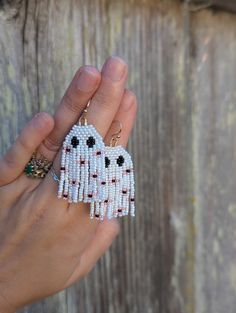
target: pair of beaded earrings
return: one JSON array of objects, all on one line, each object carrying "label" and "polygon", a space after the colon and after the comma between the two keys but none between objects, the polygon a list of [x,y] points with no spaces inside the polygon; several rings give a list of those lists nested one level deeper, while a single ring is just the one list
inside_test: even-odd
[{"label": "pair of beaded earrings", "polygon": [[60,176],[58,192],[58,198],[62,198],[71,203],[75,203],[79,202],[90,203],[90,217],[103,220],[106,215],[109,219],[124,216],[129,214],[134,217],[135,213],[134,193],[135,195],[133,162],[127,151],[121,146],[117,144],[121,131],[121,126],[118,133],[114,134],[110,142],[110,146],[105,146],[102,138],[93,126],[87,124],[86,114],[89,103],[84,111],[77,125],[74,125],[64,140],[63,145],[61,160]]}]

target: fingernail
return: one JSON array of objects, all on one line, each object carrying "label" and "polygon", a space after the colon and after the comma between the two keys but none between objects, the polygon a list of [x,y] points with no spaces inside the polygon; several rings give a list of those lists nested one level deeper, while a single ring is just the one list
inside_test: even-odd
[{"label": "fingernail", "polygon": [[34,125],[39,126],[39,127],[43,125],[42,124],[41,113],[37,113],[33,118],[32,123],[33,121]]},{"label": "fingernail", "polygon": [[128,94],[130,95],[126,95],[126,96],[123,100],[121,104],[123,110],[125,111],[129,111],[131,107],[132,107],[134,103],[134,99],[135,99],[133,94],[131,93]]},{"label": "fingernail", "polygon": [[86,67],[88,68],[83,69],[78,78],[77,84],[77,88],[82,91],[87,92],[92,91],[94,88],[97,82],[98,78],[97,71],[91,67],[92,68]]},{"label": "fingernail", "polygon": [[103,67],[102,72],[103,75],[109,78],[113,81],[120,81],[125,73],[127,65],[126,64],[121,58],[113,56],[108,59]]},{"label": "fingernail", "polygon": [[45,127],[49,122],[51,125],[51,120],[49,114],[45,112],[40,112],[38,113],[34,116],[32,121],[34,124],[36,126],[40,128],[45,128]]}]

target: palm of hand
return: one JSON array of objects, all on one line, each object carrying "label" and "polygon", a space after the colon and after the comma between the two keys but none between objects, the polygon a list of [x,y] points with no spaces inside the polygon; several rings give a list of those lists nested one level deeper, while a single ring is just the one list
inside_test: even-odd
[{"label": "palm of hand", "polygon": [[[123,133],[121,144],[126,145],[134,121],[136,110],[136,99],[132,92],[123,89],[127,75],[127,68],[121,59],[113,57],[106,62],[101,74],[93,67],[83,67],[78,71],[64,96],[58,109],[53,118],[47,113],[39,113],[23,130],[14,144],[0,162],[0,297],[0,308],[5,312],[12,312],[16,309],[36,300],[50,295],[69,286],[89,272],[99,258],[108,248],[117,234],[119,229],[117,222],[113,220],[101,222],[94,220],[90,220],[88,206],[82,203],[76,204],[70,204],[66,201],[57,199],[57,185],[49,173],[43,180],[27,178],[23,171],[32,154],[36,150],[54,162],[54,167],[58,173],[60,165],[60,147],[66,134],[74,123],[76,123],[83,109],[90,98],[92,99],[88,116],[89,120],[107,141],[111,134],[111,126],[113,119],[119,119],[123,125]],[[115,79],[114,72],[120,72],[120,79]]]}]

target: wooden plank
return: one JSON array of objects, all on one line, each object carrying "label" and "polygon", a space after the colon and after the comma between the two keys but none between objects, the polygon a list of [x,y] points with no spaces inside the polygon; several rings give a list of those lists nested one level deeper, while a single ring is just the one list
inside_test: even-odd
[{"label": "wooden plank", "polygon": [[192,73],[193,93],[192,97],[194,112],[193,136],[195,196],[196,257],[195,262],[196,282],[196,312],[200,313],[227,312],[235,313],[236,301],[236,265],[235,261],[236,255],[235,241],[236,237],[235,229],[236,221],[236,177],[235,173],[236,155],[235,151],[236,143],[236,96],[235,92],[236,70],[236,61],[235,57],[236,45],[236,23],[235,16],[230,14],[215,14],[209,11],[203,11],[193,16],[192,24],[194,48],[192,62]]},{"label": "wooden plank", "polygon": [[75,70],[82,64],[95,64],[100,68],[105,58],[112,53],[125,57],[130,69],[129,87],[137,93],[140,104],[138,118],[129,147],[134,157],[137,172],[138,212],[135,220],[127,219],[121,222],[121,234],[111,250],[104,256],[95,269],[86,279],[65,291],[21,311],[26,313],[105,313],[138,313],[142,312],[155,313],[210,313],[221,312],[234,313],[236,305],[236,271],[235,267],[236,251],[235,244],[236,200],[235,196],[236,184],[235,166],[236,110],[235,78],[236,68],[235,54],[236,48],[236,21],[232,14],[220,13],[216,15],[208,10],[191,15],[188,5],[173,1],[151,1],[63,0],[17,1],[17,6],[0,6],[0,149],[4,152],[28,119],[38,110],[53,112]]},{"label": "wooden plank", "polygon": [[[190,184],[186,179],[191,169],[189,162],[189,150],[185,147],[188,141],[188,126],[186,122],[189,114],[186,110],[184,64],[182,23],[180,7],[176,4],[161,4],[155,1],[116,1],[112,2],[103,0],[89,1],[38,1],[24,1],[15,19],[11,19],[7,9],[2,14],[1,23],[22,49],[17,49],[18,58],[24,63],[13,64],[21,79],[25,81],[28,98],[22,99],[22,106],[30,109],[21,111],[21,116],[14,122],[15,114],[10,115],[11,124],[18,129],[17,124],[23,125],[25,119],[38,109],[42,110],[53,111],[63,93],[75,70],[84,63],[91,63],[100,67],[107,56],[111,54],[118,54],[124,57],[128,63],[130,70],[129,87],[137,93],[140,103],[139,113],[130,148],[134,156],[137,170],[138,206],[138,214],[135,220],[128,219],[122,222],[122,232],[114,246],[105,256],[87,279],[63,293],[25,309],[26,312],[71,312],[127,312],[134,313],[147,311],[151,313],[182,309],[193,313],[193,260],[188,258],[192,245],[191,209],[189,210]],[[2,72],[6,75],[5,65],[16,49],[13,45],[5,58],[1,56]],[[6,49],[8,42],[5,33],[1,33],[0,38],[1,45]],[[14,78],[14,92],[22,92],[21,83]],[[6,114],[1,112],[1,127],[6,127]],[[23,32],[19,37],[16,26],[19,22]],[[2,90],[8,86],[8,82],[3,81]],[[17,101],[11,106],[16,107]]]}]

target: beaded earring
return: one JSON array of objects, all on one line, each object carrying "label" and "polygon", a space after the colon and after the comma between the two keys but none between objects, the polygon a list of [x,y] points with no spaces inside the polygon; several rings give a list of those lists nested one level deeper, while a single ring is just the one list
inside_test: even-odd
[{"label": "beaded earring", "polygon": [[102,201],[106,199],[105,187],[106,183],[105,160],[105,146],[102,138],[95,129],[93,125],[88,125],[86,117],[87,110],[89,102],[81,117],[78,124],[74,125],[64,140],[63,144],[58,192],[57,196],[66,200],[71,203],[83,202],[87,203],[91,203],[95,201]]},{"label": "beaded earring", "polygon": [[118,138],[119,140],[122,127],[121,126],[119,132],[113,135],[110,142],[110,146],[106,146],[105,151],[105,162],[106,184],[104,193],[105,197],[105,201],[98,201],[91,204],[90,217],[99,219],[103,220],[106,215],[110,219],[114,217],[119,217],[127,215],[135,216],[135,187],[134,174],[133,163],[131,157],[128,153],[123,147],[119,145],[117,147]]}]

